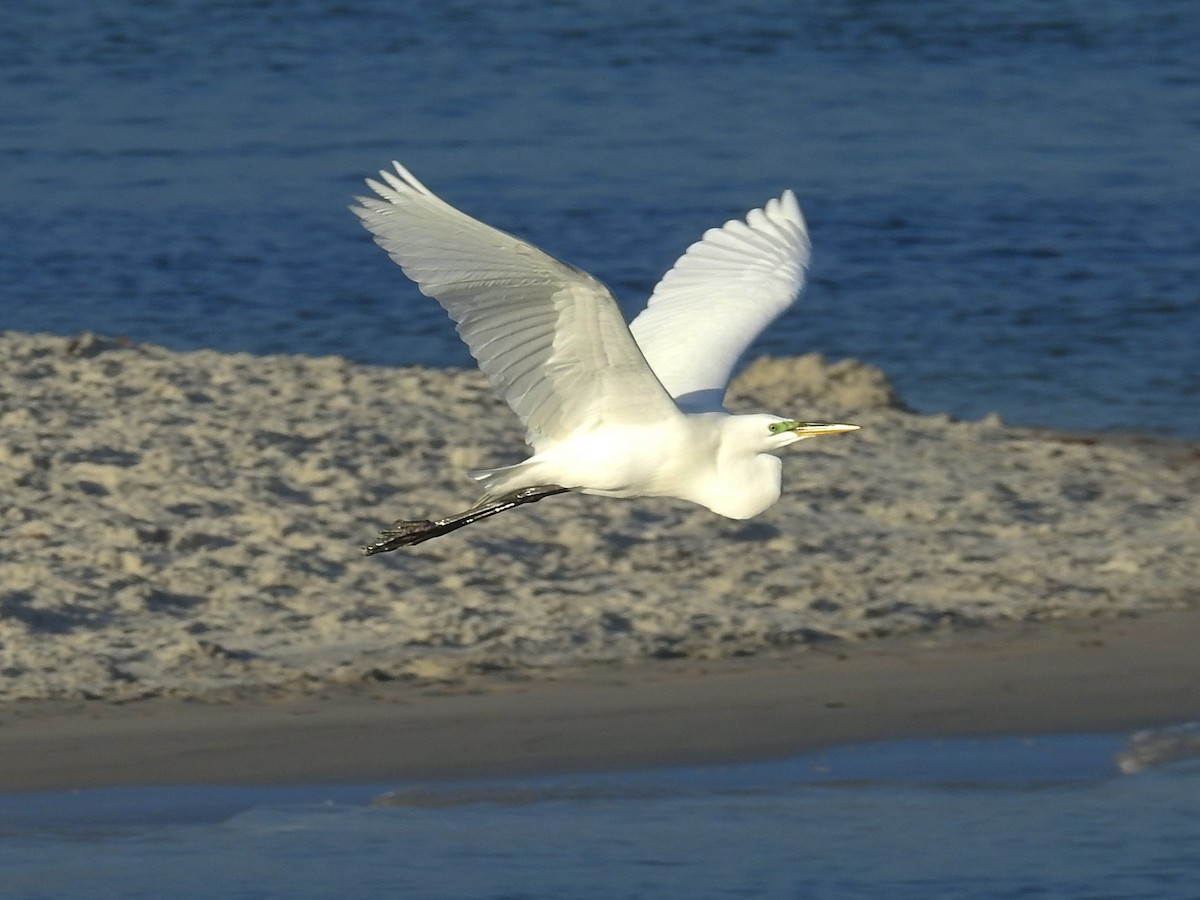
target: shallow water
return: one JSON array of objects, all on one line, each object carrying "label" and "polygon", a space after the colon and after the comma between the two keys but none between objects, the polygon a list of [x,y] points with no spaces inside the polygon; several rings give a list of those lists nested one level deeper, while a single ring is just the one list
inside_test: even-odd
[{"label": "shallow water", "polygon": [[442,312],[407,284],[344,208],[364,177],[396,155],[447,198],[601,276],[634,311],[667,265],[702,231],[790,186],[797,189],[817,247],[810,290],[760,344],[760,351],[858,357],[884,367],[915,407],[973,418],[995,409],[1012,421],[1068,427],[1146,429],[1200,437],[1200,185],[1194,160],[1200,159],[1200,8],[1190,2],[881,2],[765,3],[523,2],[410,4],[264,0],[254,4],[117,0],[103,4],[13,3],[0,30],[0,154],[5,202],[0,210],[0,327],[73,333],[89,329],[185,348],[336,354],[382,364],[469,364]]},{"label": "shallow water", "polygon": [[902,742],[845,748],[774,763],[478,783],[402,786],[387,805],[370,801],[395,785],[319,786],[296,788],[147,788],[0,796],[0,895],[16,898],[219,897],[656,898],[750,897],[859,898],[999,898],[1025,896],[1195,898],[1200,870],[1200,766],[1184,762],[1133,775],[1119,775],[1113,758],[1126,742],[1118,736],[1063,736],[1022,739]]}]

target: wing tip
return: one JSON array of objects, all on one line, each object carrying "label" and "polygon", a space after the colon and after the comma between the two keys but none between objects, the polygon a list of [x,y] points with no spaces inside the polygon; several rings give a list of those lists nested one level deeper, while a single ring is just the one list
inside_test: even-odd
[{"label": "wing tip", "polygon": [[[406,168],[400,162],[392,160],[393,171],[382,168],[378,173],[378,180],[370,176],[363,181],[372,192],[390,203],[394,203],[403,196],[415,194],[431,197],[436,196]],[[357,196],[355,199],[362,203],[363,198]]]},{"label": "wing tip", "polygon": [[383,170],[379,173],[396,189],[403,187],[428,196],[433,196],[433,192],[426,187],[404,166],[398,161],[393,159],[392,163],[395,173]]},{"label": "wing tip", "polygon": [[804,218],[796,195],[792,189],[788,188],[783,191],[779,198],[772,200],[768,205],[768,214],[773,213],[781,219],[795,223],[803,230],[807,230]]}]

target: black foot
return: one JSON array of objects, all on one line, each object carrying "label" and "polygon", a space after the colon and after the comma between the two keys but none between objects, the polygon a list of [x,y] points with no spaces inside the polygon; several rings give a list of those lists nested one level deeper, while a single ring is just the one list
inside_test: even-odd
[{"label": "black foot", "polygon": [[570,490],[553,484],[526,488],[482,504],[460,514],[439,520],[397,520],[390,529],[380,531],[381,539],[363,548],[364,555],[371,555],[421,543],[523,504],[532,503],[552,495]]},{"label": "black foot", "polygon": [[391,551],[401,547],[416,545],[446,532],[438,527],[438,523],[428,520],[399,520],[389,529],[381,531],[381,539],[363,548],[364,555],[368,556],[378,553]]}]

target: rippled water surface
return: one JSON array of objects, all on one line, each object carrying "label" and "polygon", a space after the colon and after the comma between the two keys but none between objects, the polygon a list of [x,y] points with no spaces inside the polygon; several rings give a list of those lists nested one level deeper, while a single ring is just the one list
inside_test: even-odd
[{"label": "rippled water surface", "polygon": [[402,786],[379,803],[370,801],[396,785],[289,788],[153,788],[0,796],[0,895],[30,900],[88,898],[547,898],[890,898],[1120,897],[1192,900],[1200,880],[1200,767],[1186,761],[1134,775],[1119,775],[1113,760],[1123,741],[1115,737],[1082,736],[981,741],[909,742],[847,748],[776,763],[437,786]]},{"label": "rippled water surface", "polygon": [[[396,157],[452,202],[599,275],[632,313],[678,254],[703,231],[792,186],[806,209],[816,253],[806,296],[761,340],[760,351],[858,357],[883,367],[917,409],[1074,428],[1122,427],[1200,437],[1200,6],[1192,2],[891,0],[624,2],[387,2],[135,0],[6,3],[0,42],[0,327],[73,334],[90,329],[183,349],[332,354],[377,364],[470,364],[445,317],[392,267],[344,208],[364,177]],[[150,789],[0,797],[0,896],[19,898],[151,897],[754,898],[1196,897],[1200,878],[1200,775],[1193,764],[1120,777],[1111,762],[1116,738],[892,747],[758,767],[462,787],[388,807],[369,802],[392,785],[282,789]]]},{"label": "rippled water surface", "polygon": [[1200,8],[1189,2],[899,2],[549,2],[439,3],[115,0],[101,4],[11,3],[0,26],[0,179],[0,327],[73,333],[89,329],[185,348],[336,354],[374,363],[470,364],[439,309],[416,293],[344,210],[363,178],[396,156],[451,201],[598,274],[633,311],[677,255],[704,230],[790,186],[800,195],[817,246],[810,290],[761,343],[761,351],[859,357],[885,367],[911,405],[973,418],[995,408],[1011,421],[1095,428],[1115,425],[1200,436],[1200,178]]}]

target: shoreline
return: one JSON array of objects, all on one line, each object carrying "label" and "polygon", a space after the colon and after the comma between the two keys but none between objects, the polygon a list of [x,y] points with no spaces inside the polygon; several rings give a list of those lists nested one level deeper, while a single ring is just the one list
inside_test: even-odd
[{"label": "shoreline", "polygon": [[598,771],[781,758],[831,746],[894,739],[1122,731],[1200,719],[1200,608],[1131,617],[1077,619],[881,639],[744,659],[708,661],[682,660],[565,670],[554,679],[519,680],[493,673],[439,689],[402,683],[214,703],[156,698],[123,704],[68,701],[30,701],[0,706],[0,791],[79,789],[104,786],[419,781]]},{"label": "shoreline", "polygon": [[993,415],[972,423],[907,411],[882,372],[855,360],[829,362],[817,355],[754,361],[733,382],[726,402],[734,412],[771,410],[863,425],[863,431],[785,454],[783,499],[753,521],[731,521],[677,500],[619,501],[573,493],[404,551],[364,558],[359,548],[399,515],[422,516],[462,509],[476,497],[465,471],[516,461],[522,429],[477,372],[361,366],[336,358],[181,352],[120,341],[0,332],[0,480],[10,487],[0,517],[0,790],[130,784],[437,778],[766,758],[837,744],[892,738],[1129,728],[1199,717],[1200,444],[1121,435],[1076,435],[1009,427]]}]

